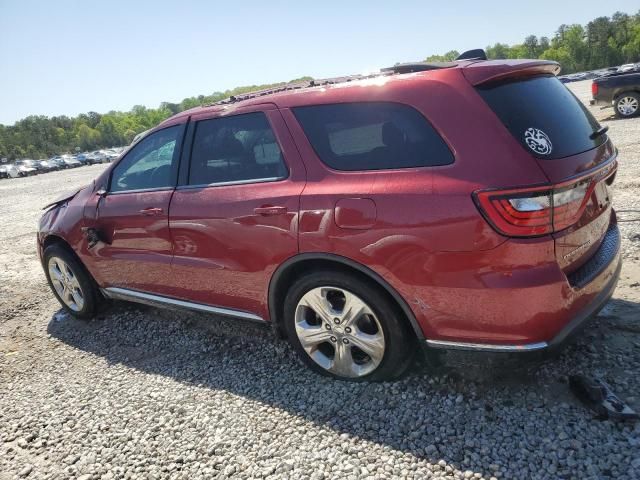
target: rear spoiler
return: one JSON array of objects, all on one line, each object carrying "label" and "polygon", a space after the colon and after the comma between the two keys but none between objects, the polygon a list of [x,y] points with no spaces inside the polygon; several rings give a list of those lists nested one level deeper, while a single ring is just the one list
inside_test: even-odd
[{"label": "rear spoiler", "polygon": [[541,60],[490,60],[488,61],[481,61],[468,64],[462,70],[465,77],[472,85],[476,86],[496,81],[542,74],[548,74],[557,75],[560,71],[561,67],[557,62]]}]

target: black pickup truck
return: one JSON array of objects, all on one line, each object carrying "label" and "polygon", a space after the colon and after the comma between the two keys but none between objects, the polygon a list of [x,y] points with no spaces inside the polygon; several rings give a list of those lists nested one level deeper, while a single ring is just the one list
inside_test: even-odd
[{"label": "black pickup truck", "polygon": [[615,115],[620,118],[628,118],[636,116],[640,113],[640,73],[616,73],[609,74],[593,80],[592,87],[592,96],[591,105],[598,105],[614,107]]}]

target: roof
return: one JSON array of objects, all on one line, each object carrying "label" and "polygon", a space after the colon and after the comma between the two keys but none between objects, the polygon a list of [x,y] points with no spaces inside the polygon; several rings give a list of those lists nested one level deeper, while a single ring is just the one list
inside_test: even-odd
[{"label": "roof", "polygon": [[377,73],[365,75],[354,75],[292,83],[235,96],[213,103],[193,108],[180,113],[163,122],[165,124],[178,122],[186,116],[205,114],[212,114],[218,112],[230,113],[242,107],[271,103],[280,108],[286,108],[319,103],[338,103],[355,99],[384,87],[388,91],[395,88],[403,88],[419,82],[434,80],[446,81],[454,71],[464,70],[464,74],[473,86],[488,81],[503,78],[513,73],[525,71],[557,74],[560,66],[555,62],[539,60],[489,60],[469,59],[452,62],[399,64],[393,67],[386,68]]},{"label": "roof", "polygon": [[267,89],[250,92],[235,96],[216,102],[196,107],[179,113],[167,120],[175,120],[188,116],[207,113],[213,113],[253,105],[269,103],[275,104],[279,107],[286,107],[308,103],[301,98],[307,99],[307,95],[322,94],[337,88],[341,91],[371,86],[390,85],[399,80],[404,80],[409,76],[422,76],[435,70],[455,68],[466,62],[447,62],[445,63],[428,63],[400,64],[396,66],[383,69],[379,72],[371,74],[346,76],[290,83]]}]

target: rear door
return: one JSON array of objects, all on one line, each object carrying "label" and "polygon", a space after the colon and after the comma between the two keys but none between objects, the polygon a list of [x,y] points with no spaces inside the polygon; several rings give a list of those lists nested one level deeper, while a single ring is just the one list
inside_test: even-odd
[{"label": "rear door", "polygon": [[177,286],[175,296],[189,301],[249,312],[267,318],[267,286],[275,269],[285,260],[298,252],[298,216],[300,195],[305,185],[305,172],[294,144],[278,110],[270,104],[234,112],[230,115],[194,117],[187,140],[191,154],[188,168],[171,201],[169,222],[174,246],[172,277]]},{"label": "rear door", "polygon": [[497,116],[513,137],[520,142],[526,153],[533,158],[552,184],[556,185],[553,204],[567,202],[567,211],[579,213],[574,217],[563,218],[561,209],[556,208],[554,214],[555,241],[557,261],[567,274],[574,271],[586,262],[598,248],[609,227],[612,195],[609,188],[615,168],[615,149],[601,126],[584,105],[554,75],[536,75],[514,78],[505,78],[476,85],[476,90]]},{"label": "rear door", "polygon": [[135,145],[113,169],[105,195],[98,199],[94,216],[87,219],[87,225],[96,229],[104,241],[87,251],[88,260],[96,271],[96,275],[105,286],[125,288],[154,293],[165,293],[170,290],[170,273],[172,245],[168,222],[169,205],[176,183],[179,152],[185,125],[174,125],[151,134]]}]

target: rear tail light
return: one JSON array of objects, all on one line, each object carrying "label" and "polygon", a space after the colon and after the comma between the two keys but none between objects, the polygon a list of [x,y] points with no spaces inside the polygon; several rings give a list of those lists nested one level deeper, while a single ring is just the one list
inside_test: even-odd
[{"label": "rear tail light", "polygon": [[489,222],[501,233],[508,236],[523,237],[546,235],[553,232],[552,199],[553,199],[552,190],[547,187],[535,187],[528,189],[519,189],[480,191],[475,193],[478,205]]},{"label": "rear tail light", "polygon": [[497,231],[505,235],[515,237],[529,237],[545,235],[565,229],[576,223],[580,218],[595,187],[599,181],[611,178],[615,173],[616,162],[614,162],[592,176],[569,182],[550,186],[529,187],[513,189],[479,191],[474,193],[475,198],[480,210]]},{"label": "rear tail light", "polygon": [[599,87],[597,82],[592,82],[591,88],[592,94],[593,97],[597,96]]}]

